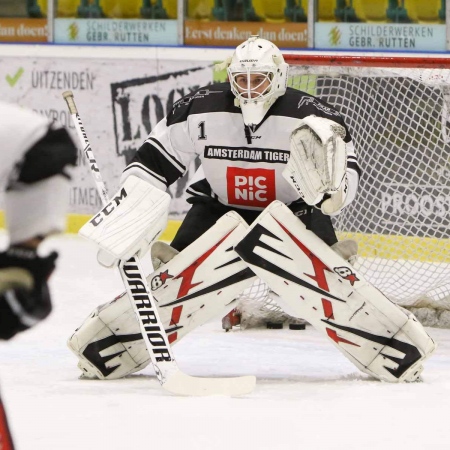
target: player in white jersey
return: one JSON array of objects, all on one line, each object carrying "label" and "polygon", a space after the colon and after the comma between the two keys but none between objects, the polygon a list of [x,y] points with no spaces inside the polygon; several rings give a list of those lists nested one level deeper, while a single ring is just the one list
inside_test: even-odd
[{"label": "player in white jersey", "polygon": [[[6,340],[34,325],[49,315],[51,308],[51,300],[47,282],[55,266],[57,254],[53,253],[47,256],[39,256],[37,252],[39,245],[45,237],[53,233],[63,231],[65,227],[65,216],[68,205],[70,170],[76,164],[77,150],[65,128],[58,127],[39,114],[14,104],[0,102],[0,133],[2,164],[0,171],[0,188],[4,193],[4,206],[6,222],[9,234],[9,247],[0,254],[0,339]],[[8,430],[4,411],[0,400],[0,448],[7,450],[13,449],[13,445]]]},{"label": "player in white jersey", "polygon": [[325,216],[318,205],[314,207],[307,205],[298,192],[291,187],[282,174],[290,155],[290,136],[304,118],[314,116],[328,119],[345,128],[344,140],[347,156],[348,191],[346,197],[333,214],[339,213],[356,195],[360,171],[350,134],[339,112],[329,105],[307,93],[286,87],[288,67],[278,49],[270,42],[263,39],[252,38],[238,47],[228,67],[229,82],[204,87],[176,102],[167,117],[158,123],[123,173],[123,181],[130,175],[136,175],[163,191],[186,173],[186,169],[194,158],[199,157],[201,165],[187,190],[190,195],[188,201],[192,206],[171,245],[180,251],[211,227],[226,211],[235,210],[250,224],[266,206],[276,199],[286,204],[320,237],[331,246],[337,241],[329,216]]},{"label": "player in white jersey", "polygon": [[[158,246],[158,259],[165,263],[214,227],[217,221],[227,213],[234,211],[250,225],[274,199],[283,202],[311,230],[330,246],[338,242],[329,215],[339,213],[356,195],[360,171],[350,134],[339,112],[324,102],[307,93],[287,88],[288,68],[279,49],[271,42],[254,36],[237,47],[233,56],[222,64],[228,69],[229,82],[204,87],[177,101],[167,116],[156,125],[123,173],[119,194],[81,230],[81,234],[95,241],[100,246],[99,263],[110,266],[137,253],[143,255],[159,231],[165,227],[164,217],[167,213],[167,204],[164,199],[166,188],[185,174],[194,158],[200,158],[201,165],[187,189],[192,206],[171,244],[172,250],[164,251]],[[87,377],[118,378],[138,370],[148,364],[148,358],[126,295],[96,309],[69,340],[69,346],[79,358],[79,366]],[[286,175],[291,153],[293,132],[306,126],[305,118],[320,134],[327,135],[341,146],[343,172],[338,181],[339,190],[307,203],[299,191],[298,180]],[[160,307],[167,301],[159,298],[158,305],[167,326],[166,330],[172,343],[201,323],[187,314],[185,324],[183,315]],[[152,204],[153,217],[163,218],[150,222],[146,231],[142,219],[149,211],[143,207],[142,195],[144,191],[147,204]],[[154,289],[166,283],[169,271],[147,278]],[[247,269],[230,279],[254,279],[254,274]],[[195,284],[185,281],[179,292],[190,290]],[[339,130],[341,137],[335,137],[334,129]],[[231,304],[232,298],[223,304]]]}]

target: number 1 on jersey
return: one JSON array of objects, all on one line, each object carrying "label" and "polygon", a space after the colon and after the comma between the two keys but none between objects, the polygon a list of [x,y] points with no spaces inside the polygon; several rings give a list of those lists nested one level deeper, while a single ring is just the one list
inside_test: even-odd
[{"label": "number 1 on jersey", "polygon": [[200,133],[198,137],[199,140],[205,140],[207,137],[205,133],[205,122],[203,121],[198,124],[198,127],[200,131]]}]

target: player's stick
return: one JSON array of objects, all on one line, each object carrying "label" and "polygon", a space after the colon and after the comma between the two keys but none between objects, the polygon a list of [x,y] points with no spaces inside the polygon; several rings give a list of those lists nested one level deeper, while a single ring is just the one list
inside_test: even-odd
[{"label": "player's stick", "polygon": [[[157,377],[164,389],[172,393],[180,395],[193,396],[221,395],[236,396],[247,394],[253,390],[256,380],[255,376],[247,376],[231,378],[205,378],[193,377],[183,373],[179,368],[176,362],[160,317],[145,276],[142,270],[138,257],[134,256],[127,261],[120,264],[119,269],[125,287],[139,322],[140,328]],[[97,190],[104,205],[109,202],[107,191],[80,117],[71,91],[67,91],[62,94],[67,104],[80,142],[95,182]],[[134,294],[130,281],[135,284],[137,277],[147,290],[144,301],[142,293]]]}]

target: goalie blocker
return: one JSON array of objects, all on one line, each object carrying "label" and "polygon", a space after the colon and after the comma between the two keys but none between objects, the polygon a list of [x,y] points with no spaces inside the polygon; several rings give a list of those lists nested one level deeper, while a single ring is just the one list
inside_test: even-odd
[{"label": "goalie blocker", "polygon": [[390,382],[413,381],[417,380],[423,368],[422,363],[435,350],[435,343],[414,316],[393,303],[367,281],[349,264],[302,224],[282,202],[274,201],[251,226],[243,240],[234,249],[254,272],[280,296],[281,305],[287,313],[304,319],[329,338],[338,349],[362,371],[378,379]]},{"label": "goalie blocker", "polygon": [[102,209],[88,222],[80,229],[79,234],[85,238],[95,243],[99,248],[97,258],[99,263],[106,267],[116,266],[120,260],[128,260],[137,254],[139,258],[146,254],[151,245],[166,228],[170,199],[169,195],[137,176],[131,175],[124,181],[119,190]]}]

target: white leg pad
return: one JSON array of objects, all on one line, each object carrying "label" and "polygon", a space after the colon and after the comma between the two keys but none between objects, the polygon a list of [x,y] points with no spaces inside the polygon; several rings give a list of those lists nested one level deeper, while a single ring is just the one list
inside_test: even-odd
[{"label": "white leg pad", "polygon": [[124,293],[113,301],[97,307],[68,340],[68,346],[76,354],[79,359],[78,367],[82,370],[83,377],[88,378],[111,379],[120,378],[142,369],[151,362],[144,342],[141,336],[139,325],[136,319],[134,311],[127,295]]},{"label": "white leg pad", "polygon": [[[255,275],[233,250],[234,246],[242,239],[248,226],[237,213],[229,213],[224,216],[208,231],[179,254],[164,244],[154,243],[155,249],[151,256],[168,262],[146,277],[157,305],[159,314],[170,343],[174,344],[191,331],[216,316],[222,317],[234,307],[236,297],[256,279]],[[123,294],[117,299],[96,309],[69,340],[68,346],[76,354],[80,361],[79,365],[85,376],[103,379],[116,379],[140,370],[150,362],[146,348],[141,338],[140,330],[127,294]]]},{"label": "white leg pad", "polygon": [[344,259],[301,223],[284,204],[276,201],[271,204],[250,227],[244,239],[234,249],[257,275],[262,279],[281,297],[280,304],[287,313],[304,319],[327,336],[347,358],[363,371],[379,379],[390,382],[413,381],[420,375],[421,364],[434,350],[435,344],[412,314],[407,314],[399,307],[386,298],[380,291],[371,285]]}]

